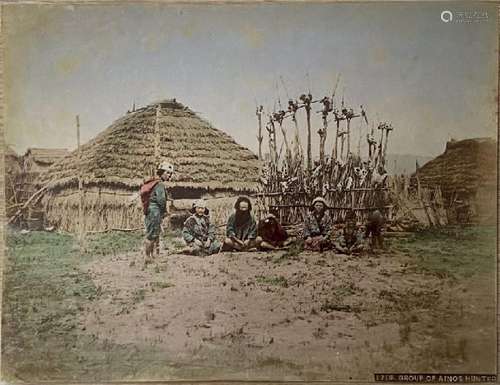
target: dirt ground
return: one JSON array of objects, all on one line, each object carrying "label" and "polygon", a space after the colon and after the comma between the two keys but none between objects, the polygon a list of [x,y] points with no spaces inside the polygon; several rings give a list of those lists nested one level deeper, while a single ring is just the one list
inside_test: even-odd
[{"label": "dirt ground", "polygon": [[142,234],[111,233],[88,237],[83,250],[71,235],[34,232],[29,234],[9,233],[7,240],[9,258],[5,261],[2,318],[2,378],[35,383],[42,381],[86,381],[95,382],[157,380],[311,380],[372,381],[374,372],[421,373],[496,373],[496,228],[477,228],[394,235],[386,238],[387,249],[377,254],[348,255],[302,252],[295,249],[270,253],[223,253],[207,257],[196,257],[176,254],[180,241],[173,235],[166,239],[161,257],[145,270],[140,270]]},{"label": "dirt ground", "polygon": [[139,253],[127,253],[95,261],[84,267],[101,294],[82,314],[79,320],[81,330],[99,340],[116,344],[133,346],[140,351],[153,348],[163,365],[147,365],[133,375],[134,379],[193,379],[202,378],[225,379],[302,380],[372,380],[374,372],[451,372],[494,373],[496,345],[494,311],[496,305],[489,294],[495,282],[483,276],[465,284],[411,270],[411,261],[393,252],[374,255],[348,256],[332,253],[302,253],[295,255],[282,251],[273,253],[224,253],[204,258],[174,254],[162,256],[144,271],[139,268]]}]

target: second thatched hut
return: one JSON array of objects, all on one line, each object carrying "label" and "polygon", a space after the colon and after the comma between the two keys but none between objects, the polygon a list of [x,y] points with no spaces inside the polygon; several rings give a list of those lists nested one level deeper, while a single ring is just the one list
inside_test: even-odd
[{"label": "second thatched hut", "polygon": [[[169,193],[173,199],[194,199],[204,196],[225,196],[251,192],[257,189],[260,164],[255,154],[238,144],[228,135],[212,126],[189,109],[174,99],[157,102],[128,113],[117,120],[95,138],[81,147],[80,154],[75,150],[61,162],[57,163],[42,175],[41,183],[49,187],[43,199],[47,223],[68,231],[78,231],[79,205],[83,202],[83,226],[86,231],[100,231],[115,228],[136,228],[142,225],[143,217],[137,193],[142,183],[152,175],[159,158],[166,158],[175,165],[176,171],[169,185]],[[83,194],[78,190],[78,176],[83,180]]]},{"label": "second thatched hut", "polygon": [[[416,173],[423,187],[439,187],[441,191],[447,208],[450,213],[450,222],[465,222],[496,223],[497,183],[497,142],[492,138],[472,138],[458,141],[452,140],[446,143],[445,152],[418,169]],[[464,215],[464,218],[456,218]]]}]

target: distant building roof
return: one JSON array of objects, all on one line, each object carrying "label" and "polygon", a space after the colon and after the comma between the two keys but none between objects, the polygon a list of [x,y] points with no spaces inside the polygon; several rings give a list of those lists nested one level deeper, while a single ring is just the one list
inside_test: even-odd
[{"label": "distant building roof", "polygon": [[428,162],[418,170],[418,175],[423,186],[426,187],[439,186],[442,192],[446,195],[463,192],[471,193],[477,190],[479,187],[486,188],[496,189],[497,183],[497,144],[495,140],[491,138],[472,138],[458,141],[451,141],[447,142],[445,152],[434,159]]},{"label": "distant building roof", "polygon": [[6,146],[5,151],[5,156],[8,157],[19,158],[19,156],[10,146]]},{"label": "distant building roof", "polygon": [[38,163],[42,163],[50,165],[60,160],[70,153],[67,149],[54,148],[56,149],[40,148],[29,148],[26,152],[25,157],[30,156],[32,160]]}]

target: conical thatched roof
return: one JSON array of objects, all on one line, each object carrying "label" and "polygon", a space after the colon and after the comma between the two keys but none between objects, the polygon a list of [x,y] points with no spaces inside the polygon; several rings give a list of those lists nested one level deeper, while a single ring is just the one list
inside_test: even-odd
[{"label": "conical thatched roof", "polygon": [[456,193],[467,194],[465,195],[475,194],[478,189],[496,189],[497,147],[496,141],[490,138],[475,138],[458,141],[451,141],[447,143],[445,152],[427,163],[418,170],[417,174],[423,186],[440,187],[445,196],[450,197]]},{"label": "conical thatched roof", "polygon": [[57,162],[70,153],[67,149],[59,148],[29,148],[24,156],[25,157],[30,157],[34,162],[43,164],[50,165]]},{"label": "conical thatched roof", "polygon": [[[260,163],[256,156],[249,150],[236,143],[230,136],[217,129],[175,100],[166,100],[151,104],[145,107],[129,113],[117,120],[95,138],[81,147],[81,170],[85,185],[112,185],[118,188],[135,189],[148,177],[155,166],[155,132],[159,132],[161,158],[166,158],[174,164],[176,171],[169,185],[173,186],[199,189],[249,191],[256,189]],[[52,166],[42,177],[42,183],[50,183],[51,188],[61,189],[77,185],[78,157],[77,151],[74,151],[62,161]]]}]

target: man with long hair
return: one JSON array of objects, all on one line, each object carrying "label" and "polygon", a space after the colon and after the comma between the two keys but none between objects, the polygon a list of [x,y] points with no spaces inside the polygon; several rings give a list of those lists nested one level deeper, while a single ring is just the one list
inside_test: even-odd
[{"label": "man with long hair", "polygon": [[263,220],[259,221],[257,231],[258,238],[262,238],[262,241],[259,248],[262,250],[276,250],[285,247],[289,246],[296,239],[289,236],[287,232],[279,222],[274,214],[270,213]]},{"label": "man with long hair", "polygon": [[252,205],[248,197],[238,197],[235,203],[234,208],[235,210],[228,219],[226,230],[226,238],[225,238],[222,250],[225,251],[243,251],[258,247],[262,239],[257,238],[257,225],[252,213]]}]

